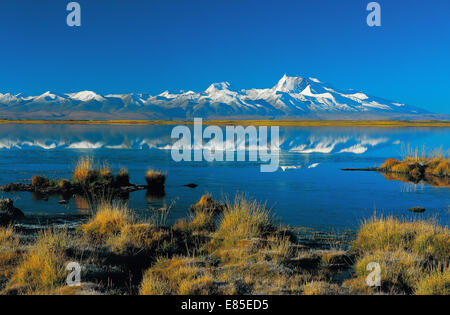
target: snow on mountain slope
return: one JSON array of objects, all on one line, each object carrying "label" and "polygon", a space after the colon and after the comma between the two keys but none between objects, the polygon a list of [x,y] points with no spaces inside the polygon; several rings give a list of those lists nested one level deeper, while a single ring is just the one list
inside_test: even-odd
[{"label": "snow on mountain slope", "polygon": [[205,91],[197,93],[192,91],[175,93],[164,92],[154,96],[147,94],[110,94],[104,96],[91,91],[82,91],[77,93],[57,94],[47,92],[38,96],[27,96],[7,94],[0,94],[0,117],[14,119],[31,119],[36,118],[61,119],[191,119],[195,116],[210,119],[231,118],[235,119],[268,118],[314,118],[318,119],[338,117],[342,118],[377,117],[389,118],[404,115],[428,114],[424,110],[372,96],[359,91],[340,91],[314,78],[290,77],[285,75],[272,88],[243,90],[237,91],[227,82],[211,84]]},{"label": "snow on mountain slope", "polygon": [[81,91],[81,92],[69,94],[67,94],[72,100],[76,100],[84,102],[95,101],[102,102],[106,100],[105,98],[100,95],[95,93],[96,92],[88,91]]}]

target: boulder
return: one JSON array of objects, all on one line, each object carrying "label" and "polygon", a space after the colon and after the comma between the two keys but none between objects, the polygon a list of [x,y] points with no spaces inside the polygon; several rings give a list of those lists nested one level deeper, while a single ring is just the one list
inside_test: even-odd
[{"label": "boulder", "polygon": [[409,208],[409,211],[417,213],[422,213],[426,211],[426,209],[422,207],[411,207],[413,208]]},{"label": "boulder", "polygon": [[14,208],[13,201],[10,199],[1,199],[0,202],[0,225],[6,225],[18,219],[24,218],[25,216],[21,210],[15,207]]}]

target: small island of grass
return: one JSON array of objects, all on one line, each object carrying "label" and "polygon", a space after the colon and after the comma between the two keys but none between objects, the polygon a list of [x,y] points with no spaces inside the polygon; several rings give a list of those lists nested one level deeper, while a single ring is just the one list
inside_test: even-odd
[{"label": "small island of grass", "polygon": [[431,154],[427,155],[424,150],[419,156],[417,148],[413,150],[408,147],[408,152],[402,160],[391,158],[386,159],[384,163],[377,167],[369,168],[360,168],[356,169],[348,168],[342,169],[346,171],[376,171],[380,172],[389,180],[400,180],[406,182],[419,183],[424,182],[437,187],[450,187],[450,158],[440,150],[434,150]]},{"label": "small island of grass", "polygon": [[139,185],[130,183],[129,170],[122,168],[115,176],[106,162],[101,163],[95,162],[93,158],[88,156],[80,157],[73,172],[71,180],[65,179],[51,179],[36,175],[32,177],[31,183],[10,183],[0,187],[0,191],[9,192],[25,191],[28,192],[38,193],[42,196],[46,196],[58,194],[68,199],[76,195],[80,195],[92,199],[99,199],[106,196],[110,196],[113,198],[127,197],[130,192],[142,190],[147,190],[151,193],[158,194],[163,194],[166,174],[159,172],[149,170],[146,176],[147,185]]}]

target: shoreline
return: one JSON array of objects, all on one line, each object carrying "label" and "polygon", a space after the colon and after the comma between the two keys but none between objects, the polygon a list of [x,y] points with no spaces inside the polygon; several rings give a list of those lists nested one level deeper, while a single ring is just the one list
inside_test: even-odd
[{"label": "shoreline", "polygon": [[[400,127],[450,127],[450,121],[415,121],[393,120],[295,120],[290,120],[204,120],[203,125],[234,126],[238,125],[245,126],[274,126],[297,127],[381,127],[385,128]],[[0,119],[0,124],[62,124],[85,125],[193,125],[194,121],[168,121],[146,120],[94,120],[90,121],[86,120],[10,120]]]}]

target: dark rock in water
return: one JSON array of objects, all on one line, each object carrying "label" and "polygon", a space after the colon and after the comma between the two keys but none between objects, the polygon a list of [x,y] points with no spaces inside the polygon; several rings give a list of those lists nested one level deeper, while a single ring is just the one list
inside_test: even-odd
[{"label": "dark rock in water", "polygon": [[426,209],[422,207],[411,207],[413,208],[409,208],[409,211],[417,213],[422,213],[426,211]]},{"label": "dark rock in water", "polygon": [[59,201],[58,202],[58,203],[64,205],[68,204],[68,201],[66,200],[61,200]]},{"label": "dark rock in water", "polygon": [[11,183],[7,184],[0,186],[0,190],[5,192],[22,191],[33,191],[32,186],[31,184],[14,183]]},{"label": "dark rock in water", "polygon": [[185,187],[194,188],[198,187],[198,185],[193,183],[189,183],[191,184],[184,185]]},{"label": "dark rock in water", "polygon": [[4,200],[0,200],[0,225],[5,225],[10,223],[18,219],[24,218],[25,216],[21,210],[15,207],[14,208],[13,201],[10,199],[2,199]]}]

